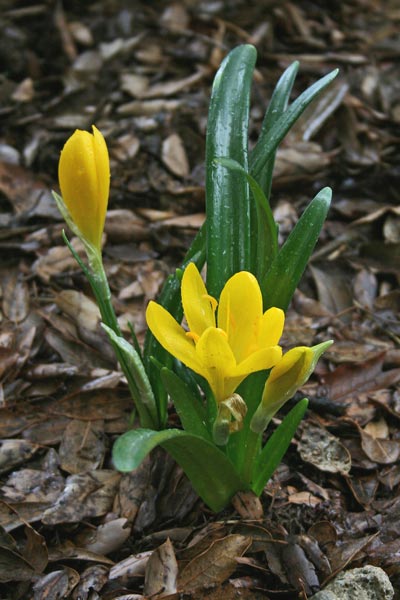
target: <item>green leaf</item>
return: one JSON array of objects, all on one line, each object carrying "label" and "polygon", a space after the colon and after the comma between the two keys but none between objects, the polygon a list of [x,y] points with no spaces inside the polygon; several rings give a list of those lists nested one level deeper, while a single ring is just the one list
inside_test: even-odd
[{"label": "green leaf", "polygon": [[262,137],[253,150],[250,159],[250,172],[257,181],[261,182],[263,177],[262,173],[266,166],[273,156],[278,146],[293,125],[311,102],[315,98],[326,88],[337,75],[338,68],[325,76],[305,90],[287,109],[281,116]]},{"label": "green leaf", "polygon": [[273,306],[278,307],[286,311],[309,260],[314,248],[328,212],[331,200],[332,192],[330,188],[326,187],[321,190],[308,206],[285,242],[260,285],[263,294],[264,310]]},{"label": "green leaf", "polygon": [[206,416],[204,406],[202,406],[197,397],[192,392],[188,385],[183,381],[173,372],[167,368],[163,368],[160,373],[161,379],[165,387],[173,402],[175,408],[179,416],[183,428],[186,432],[212,441],[206,425]]},{"label": "green leaf", "polygon": [[238,163],[232,159],[220,158],[215,161],[227,168],[240,173],[245,177],[249,185],[255,201],[257,217],[254,224],[254,238],[255,254],[253,271],[256,276],[258,281],[262,280],[278,253],[278,230],[268,201],[261,187],[251,175]]},{"label": "green leaf", "polygon": [[124,371],[128,373],[128,383],[133,384],[129,386],[140,418],[140,422],[143,427],[152,426],[156,427],[158,423],[158,412],[155,398],[140,356],[130,343],[126,341],[123,337],[119,336],[109,327],[102,322],[102,327],[106,332],[111,342],[118,352],[117,355],[120,358]]},{"label": "green leaf", "polygon": [[171,429],[158,432],[146,429],[136,429],[123,434],[116,442],[113,449],[113,460],[117,469],[124,472],[130,471],[138,467],[149,452],[159,444],[166,449],[182,468],[190,480],[196,492],[213,511],[218,512],[225,507],[236,492],[246,488],[236,472],[232,464],[224,454],[211,443],[197,436],[175,429]]},{"label": "green leaf", "polygon": [[[206,246],[205,242],[206,234],[205,226],[203,225],[194,240],[185,257],[181,268],[176,270],[176,272],[168,277],[157,300],[165,309],[173,315],[179,323],[182,319],[183,314],[181,302],[181,280],[184,269],[189,262],[194,262],[200,271],[205,263]],[[158,364],[168,367],[172,366],[173,358],[159,343],[153,335],[149,328],[146,333],[143,354],[144,364],[157,400],[161,426],[165,426],[167,418],[167,395],[165,390],[162,385],[160,378]],[[153,356],[154,361],[150,360]]]},{"label": "green leaf", "polygon": [[305,398],[298,402],[294,408],[289,412],[279,426],[270,437],[253,466],[253,479],[252,488],[255,494],[259,496],[262,492],[265,485],[272,475],[280,463],[289,446],[297,428],[307,409],[308,404],[308,400]]},{"label": "green leaf", "polygon": [[[276,85],[262,123],[261,131],[256,145],[250,155],[250,165],[254,161],[254,157],[258,155],[266,145],[272,128],[286,110],[288,105],[291,92],[299,67],[299,61],[294,61],[283,73]],[[260,173],[258,178],[258,182],[268,199],[270,198],[273,171],[275,159],[275,152],[273,152],[267,163]]]},{"label": "green leaf", "polygon": [[247,170],[248,152],[248,124],[251,84],[256,58],[256,49],[250,45],[242,45],[231,51],[224,60],[215,76],[209,108],[206,144],[206,180],[207,276],[207,288],[210,294],[218,298],[223,286],[229,277],[240,270],[251,270],[250,259],[250,241],[251,237],[249,189],[246,180],[238,174],[215,164],[214,159],[219,156],[234,159]]}]

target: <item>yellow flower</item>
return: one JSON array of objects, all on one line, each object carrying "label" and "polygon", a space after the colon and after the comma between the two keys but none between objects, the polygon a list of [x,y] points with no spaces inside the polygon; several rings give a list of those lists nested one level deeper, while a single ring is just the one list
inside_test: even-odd
[{"label": "yellow flower", "polygon": [[88,242],[99,251],[101,247],[101,240],[109,196],[110,172],[108,150],[103,136],[97,128],[93,125],[93,135],[86,131],[76,130],[72,136],[68,139],[61,153],[59,164],[59,181],[62,197],[70,218],[84,240]]},{"label": "yellow flower", "polygon": [[314,370],[317,362],[322,354],[333,342],[331,340],[317,345],[313,347],[296,347],[288,351],[272,369],[265,385],[261,402],[253,416],[250,426],[253,431],[260,433],[265,430],[273,416],[283,405],[286,401],[290,399],[301,386],[304,385]]},{"label": "yellow flower", "polygon": [[154,336],[165,349],[187,366],[207,380],[214,394],[216,401],[220,402],[230,397],[242,381],[251,373],[273,367],[281,358],[281,349],[278,343],[282,333],[284,321],[284,312],[277,308],[271,308],[263,313],[261,292],[257,280],[251,273],[243,271],[235,274],[227,282],[222,290],[219,303],[208,294],[202,279],[194,263],[190,263],[184,273],[181,287],[182,303],[189,331],[185,331],[162,306],[154,302],[149,303],[146,313],[147,323]]}]

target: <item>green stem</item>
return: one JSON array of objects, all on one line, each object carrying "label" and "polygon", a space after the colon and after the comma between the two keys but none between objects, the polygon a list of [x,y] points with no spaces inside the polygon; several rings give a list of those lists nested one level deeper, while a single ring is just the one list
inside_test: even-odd
[{"label": "green stem", "polygon": [[240,466],[240,476],[243,481],[247,484],[251,485],[253,477],[253,472],[256,461],[257,456],[259,453],[261,446],[261,435],[249,430],[246,437],[245,446],[245,450],[241,465]]},{"label": "green stem", "polygon": [[114,309],[112,304],[111,293],[106,274],[104,268],[101,255],[97,253],[92,256],[89,256],[89,263],[93,280],[92,284],[92,288],[99,306],[102,318],[102,319],[117,335],[121,336],[121,332]]},{"label": "green stem", "polygon": [[[117,336],[122,336],[112,303],[110,289],[100,253],[88,253],[90,272],[90,283],[98,304],[103,322],[114,331]],[[136,370],[134,374],[129,366],[125,355],[118,346],[111,340],[112,345],[118,361],[127,380],[129,389],[139,415],[141,427],[158,429],[160,425],[157,417],[151,414],[141,400],[140,389],[146,386],[147,382],[143,381],[137,381],[136,378],[142,378],[140,370]]]}]

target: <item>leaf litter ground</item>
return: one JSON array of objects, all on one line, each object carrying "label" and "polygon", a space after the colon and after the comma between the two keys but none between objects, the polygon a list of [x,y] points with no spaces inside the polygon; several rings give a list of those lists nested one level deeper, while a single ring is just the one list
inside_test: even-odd
[{"label": "leaf litter ground", "polygon": [[[399,595],[400,449],[399,251],[400,237],[398,138],[400,120],[398,10],[394,2],[347,0],[340,4],[260,2],[250,7],[244,2],[91,2],[37,3],[2,1],[0,52],[3,69],[0,85],[0,246],[1,318],[0,331],[1,419],[0,478],[0,576],[1,598],[133,599],[146,597],[191,598],[307,598],[343,569],[372,564],[385,569]],[[272,201],[283,241],[306,204],[326,184],[334,189],[333,205],[320,242],[287,317],[284,346],[310,345],[331,337],[336,341],[301,394],[310,397],[310,408],[284,460],[259,500],[243,494],[224,512],[215,516],[199,501],[187,480],[169,457],[158,451],[134,473],[122,476],[113,469],[109,454],[113,442],[130,424],[132,406],[125,384],[99,322],[99,315],[87,285],[61,238],[62,225],[50,192],[56,184],[59,150],[72,131],[96,123],[108,140],[112,164],[112,186],[103,253],[121,327],[129,336],[129,321],[143,337],[145,304],[156,295],[166,275],[178,264],[204,217],[204,148],[208,98],[214,73],[228,49],[245,42],[255,43],[259,55],[253,93],[251,128],[257,131],[276,79],[294,59],[301,63],[295,94],[338,65],[341,75],[290,134],[278,152]],[[84,252],[78,240],[72,240],[77,252]],[[172,410],[169,423],[178,425]]]}]

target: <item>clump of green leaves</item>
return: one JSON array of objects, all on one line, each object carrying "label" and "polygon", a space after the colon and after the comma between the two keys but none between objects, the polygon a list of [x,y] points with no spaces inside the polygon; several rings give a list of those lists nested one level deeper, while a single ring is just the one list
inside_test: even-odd
[{"label": "clump of green leaves", "polygon": [[[237,491],[253,490],[258,496],[281,460],[307,407],[307,400],[303,399],[294,406],[264,445],[263,434],[275,413],[311,375],[318,359],[331,342],[326,342],[312,348],[296,347],[283,355],[279,343],[286,311],[316,243],[330,204],[331,191],[328,187],[320,191],[307,207],[285,243],[279,248],[278,230],[269,202],[276,150],[284,137],[313,99],[335,78],[337,71],[333,71],[312,85],[290,104],[289,100],[299,65],[294,62],[283,74],[276,86],[264,118],[258,141],[250,153],[248,146],[250,92],[257,51],[249,44],[236,48],[227,55],[215,77],[209,109],[206,150],[206,221],[189,250],[182,266],[168,278],[156,303],[151,303],[147,311],[148,331],[142,352],[133,333],[133,344],[128,343],[116,328],[110,299],[100,299],[104,325],[129,382],[141,423],[141,428],[129,430],[117,440],[113,452],[114,465],[121,471],[132,471],[157,444],[163,446],[182,467],[199,495],[215,511],[222,509]],[[167,429],[167,403],[171,399],[182,423],[182,429]],[[99,274],[104,277],[104,268],[94,272],[85,268],[97,298],[101,297]],[[201,281],[200,270],[207,264],[207,282]],[[180,326],[184,312],[189,330]]]}]

